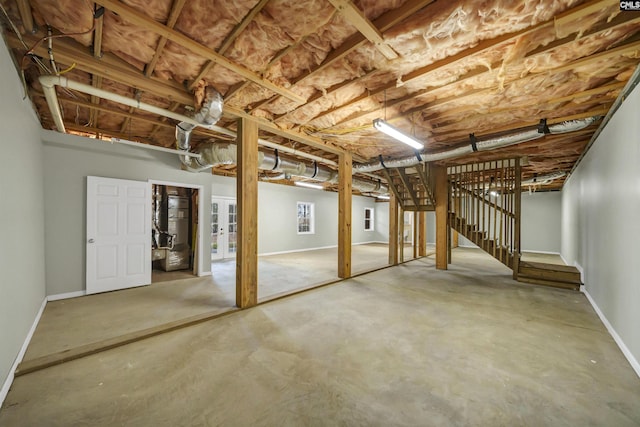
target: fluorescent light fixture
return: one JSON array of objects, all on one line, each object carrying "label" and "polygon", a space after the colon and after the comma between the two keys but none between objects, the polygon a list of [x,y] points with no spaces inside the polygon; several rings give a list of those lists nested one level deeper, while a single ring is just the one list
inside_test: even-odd
[{"label": "fluorescent light fixture", "polygon": [[410,136],[406,134],[400,130],[390,125],[382,119],[374,119],[373,124],[374,128],[408,145],[417,150],[420,150],[424,148],[424,146],[421,142]]},{"label": "fluorescent light fixture", "polygon": [[378,199],[385,200],[390,200],[390,196],[386,195],[379,195],[375,197]]},{"label": "fluorescent light fixture", "polygon": [[305,182],[299,181],[295,181],[295,185],[298,186],[315,189],[323,190],[324,188],[322,185]]}]

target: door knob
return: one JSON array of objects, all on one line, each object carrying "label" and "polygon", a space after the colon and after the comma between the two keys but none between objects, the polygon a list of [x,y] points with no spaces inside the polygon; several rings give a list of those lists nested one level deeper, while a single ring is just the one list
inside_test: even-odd
[{"label": "door knob", "polygon": [[93,243],[96,241],[92,238],[88,240],[88,243]]}]

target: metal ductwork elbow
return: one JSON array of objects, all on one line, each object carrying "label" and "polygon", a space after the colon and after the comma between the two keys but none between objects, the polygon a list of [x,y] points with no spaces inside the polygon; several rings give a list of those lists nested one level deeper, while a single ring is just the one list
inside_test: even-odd
[{"label": "metal ductwork elbow", "polygon": [[[198,124],[187,122],[180,122],[176,127],[176,145],[178,149],[188,152],[190,149],[190,138],[192,130],[198,126],[205,127],[210,127],[216,124],[222,116],[223,110],[223,98],[216,90],[211,87],[206,87],[203,101],[193,118]],[[180,160],[187,170],[197,172],[208,168],[213,165],[203,159],[195,159],[191,157],[181,155]]]}]

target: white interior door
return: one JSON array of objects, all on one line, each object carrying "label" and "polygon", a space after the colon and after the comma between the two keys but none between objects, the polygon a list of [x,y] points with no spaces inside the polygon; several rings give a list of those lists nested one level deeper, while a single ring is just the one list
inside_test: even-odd
[{"label": "white interior door", "polygon": [[211,236],[212,247],[211,250],[211,261],[235,257],[237,249],[237,205],[235,199],[212,198]]},{"label": "white interior door", "polygon": [[134,181],[88,176],[87,181],[87,222],[86,245],[86,284],[87,294],[109,291],[143,285],[151,284],[151,183]]}]

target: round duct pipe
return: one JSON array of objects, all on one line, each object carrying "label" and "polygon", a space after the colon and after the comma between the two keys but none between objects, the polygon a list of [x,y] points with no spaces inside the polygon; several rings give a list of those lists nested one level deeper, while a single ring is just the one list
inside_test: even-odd
[{"label": "round duct pipe", "polygon": [[[453,158],[479,151],[491,150],[521,143],[544,137],[545,133],[541,132],[537,129],[526,131],[482,141],[476,141],[475,146],[469,145],[435,153],[420,153],[420,161],[415,155],[408,157],[397,159],[385,160],[383,165],[381,161],[377,160],[372,162],[353,166],[353,173],[359,173],[372,172],[380,170],[384,168],[409,167],[419,164]],[[548,127],[549,133],[554,134],[561,134],[575,131],[586,128],[596,121],[599,117],[590,117],[585,119],[567,121],[554,125]]]}]

